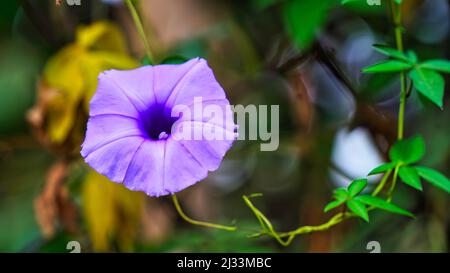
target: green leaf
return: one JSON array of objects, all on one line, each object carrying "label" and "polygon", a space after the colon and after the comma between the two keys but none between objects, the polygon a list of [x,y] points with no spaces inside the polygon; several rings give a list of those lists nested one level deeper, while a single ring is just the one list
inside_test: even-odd
[{"label": "green leaf", "polygon": [[450,182],[448,178],[447,178],[442,174],[430,168],[421,166],[415,166],[416,172],[417,170],[418,175],[431,184],[437,187],[442,189],[448,193],[450,193]]},{"label": "green leaf", "polygon": [[408,185],[418,190],[422,191],[422,187],[421,183],[420,178],[417,172],[413,167],[407,166],[401,166],[399,170],[399,175],[403,182]]},{"label": "green leaf", "polygon": [[344,188],[339,188],[334,191],[333,196],[336,200],[341,201],[346,201],[349,195],[346,189]]},{"label": "green leaf", "polygon": [[184,57],[180,56],[171,56],[166,58],[160,63],[163,64],[180,64],[184,63],[189,60],[188,59]]},{"label": "green leaf", "polygon": [[367,210],[365,205],[359,201],[358,200],[352,199],[353,200],[349,200],[347,203],[348,208],[357,215],[362,218],[367,222],[369,222],[369,219]]},{"label": "green leaf", "polygon": [[337,201],[333,201],[328,204],[327,205],[324,209],[324,212],[327,212],[339,206],[344,203],[345,199],[344,201],[339,201],[335,200]]},{"label": "green leaf", "polygon": [[373,65],[363,68],[362,72],[367,73],[378,73],[393,72],[397,72],[406,70],[411,68],[412,66],[411,64],[396,60],[387,60],[387,61]]},{"label": "green leaf", "polygon": [[341,5],[344,5],[348,3],[358,1],[356,0],[341,0]]},{"label": "green leaf", "polygon": [[352,182],[348,187],[348,192],[350,197],[353,197],[360,193],[367,185],[367,179],[359,179],[352,181]]},{"label": "green leaf", "polygon": [[443,105],[444,87],[444,80],[442,76],[438,73],[432,70],[421,68],[421,66],[417,66],[409,72],[409,76],[413,82],[414,86],[418,91],[420,93],[432,102],[442,109]]},{"label": "green leaf", "polygon": [[151,63],[149,58],[147,57],[149,56],[146,56],[141,59],[141,64],[145,66],[146,65],[152,65],[152,63]]},{"label": "green leaf", "polygon": [[310,46],[316,35],[326,20],[328,11],[333,1],[301,0],[303,1],[285,1],[283,8],[283,17],[285,26],[290,37],[297,46],[303,49],[307,48]]},{"label": "green leaf", "polygon": [[374,45],[373,47],[379,52],[390,57],[401,60],[407,62],[411,61],[410,60],[410,58],[402,52],[396,49],[383,45]]},{"label": "green leaf", "polygon": [[436,59],[438,60],[429,60],[424,62],[420,64],[420,67],[424,68],[438,71],[446,73],[450,73],[450,61],[446,60]]},{"label": "green leaf", "polygon": [[402,2],[402,0],[395,0],[395,1],[399,6]]},{"label": "green leaf", "polygon": [[394,168],[395,168],[396,164],[397,163],[391,162],[387,163],[384,163],[381,165],[373,169],[368,175],[372,175],[376,174],[383,173]]},{"label": "green leaf", "polygon": [[415,218],[413,214],[399,207],[380,198],[369,195],[362,195],[355,198],[355,200],[357,200],[365,204],[394,213],[411,217]]},{"label": "green leaf", "polygon": [[407,56],[410,62],[413,63],[417,63],[418,59],[418,58],[415,52],[411,50],[408,50],[407,52]]},{"label": "green leaf", "polygon": [[420,160],[424,156],[425,152],[425,144],[423,138],[420,136],[415,136],[410,138],[397,141],[392,147],[389,152],[389,156],[392,161],[398,163],[402,163],[409,164],[414,163]]}]

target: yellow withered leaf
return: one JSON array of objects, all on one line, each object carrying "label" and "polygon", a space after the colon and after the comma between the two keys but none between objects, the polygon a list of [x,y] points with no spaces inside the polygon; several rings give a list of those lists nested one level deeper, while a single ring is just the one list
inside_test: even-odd
[{"label": "yellow withered leaf", "polygon": [[81,26],[77,29],[76,38],[77,43],[81,46],[89,50],[96,50],[109,51],[126,54],[126,43],[121,32],[117,26],[112,23],[105,21],[100,21],[88,26]]},{"label": "yellow withered leaf", "polygon": [[59,143],[63,141],[72,127],[74,122],[77,110],[77,106],[83,96],[84,82],[80,56],[83,52],[82,48],[76,45],[69,45],[56,54],[46,65],[44,73],[44,78],[48,85],[54,88],[58,91],[49,103],[47,111],[47,130],[49,130],[49,134],[52,141]]},{"label": "yellow withered leaf", "polygon": [[84,183],[82,193],[84,218],[86,220],[94,251],[111,251],[113,243],[118,246],[120,251],[133,251],[133,244],[137,234],[140,222],[140,218],[143,208],[145,195],[139,192],[130,191],[123,186],[109,181],[106,177],[92,170],[88,174]]},{"label": "yellow withered leaf", "polygon": [[[126,44],[122,34],[118,28],[113,24],[108,22],[97,22],[88,26],[82,26],[78,28],[75,42],[66,46],[50,59],[46,65],[44,71],[44,81],[51,87],[55,88],[58,92],[49,104],[46,113],[47,126],[46,129],[52,142],[57,143],[62,143],[67,137],[75,121],[79,110],[88,112],[89,102],[97,87],[97,78],[100,73],[105,70],[114,68],[119,69],[129,69],[137,67],[139,64],[136,60],[130,57],[126,51]],[[84,108],[79,107],[84,103]]]}]

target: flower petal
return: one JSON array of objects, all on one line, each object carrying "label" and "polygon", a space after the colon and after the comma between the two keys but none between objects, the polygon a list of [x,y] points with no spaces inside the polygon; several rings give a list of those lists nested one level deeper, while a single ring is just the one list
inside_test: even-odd
[{"label": "flower petal", "polygon": [[195,98],[199,96],[203,100],[226,99],[224,91],[215,78],[213,72],[204,59],[198,59],[197,63],[180,79],[167,99],[166,104],[167,106],[171,107],[175,105],[188,105],[193,103]]},{"label": "flower petal", "polygon": [[199,58],[194,58],[182,64],[166,64],[162,65],[154,66],[154,76],[156,80],[154,86],[157,102],[162,104],[165,103],[174,90],[183,80],[183,78],[187,77],[192,69],[193,69],[199,64],[200,60]]},{"label": "flower petal", "polygon": [[124,185],[131,190],[135,190],[142,191],[151,196],[157,196],[164,195],[164,191],[163,187],[164,181],[164,161],[166,141],[152,141],[146,140],[135,153],[124,178]]},{"label": "flower petal", "polygon": [[141,128],[139,120],[135,118],[113,114],[105,114],[103,115],[91,116],[88,121],[85,141],[82,145],[81,155],[85,157],[96,150],[111,142],[125,137],[134,136],[141,136],[142,138],[146,135]]},{"label": "flower petal", "polygon": [[99,81],[96,93],[94,95],[90,103],[90,115],[93,116],[103,114],[117,114],[134,117],[139,117],[139,114],[145,111],[152,102],[154,97],[152,90],[153,83],[152,74],[152,67],[143,67],[136,69],[127,71],[109,70],[100,74],[98,78]]},{"label": "flower petal", "polygon": [[174,193],[182,190],[205,178],[208,172],[206,168],[186,149],[181,144],[181,143],[170,138],[168,139],[166,144],[165,167],[165,172],[163,188],[166,193]]},{"label": "flower petal", "polygon": [[[196,100],[190,104],[181,106],[177,110],[173,110],[173,116],[182,116],[178,119],[178,123],[186,121],[202,121],[200,122],[216,125],[225,129],[232,132],[235,130],[236,126],[234,122],[234,118],[229,101],[225,98],[221,99]],[[175,112],[181,111],[181,115]]]},{"label": "flower petal", "polygon": [[173,137],[175,139],[179,139],[178,141],[182,147],[188,151],[197,161],[209,171],[213,171],[218,168],[225,154],[230,148],[237,136],[233,131],[229,131],[219,126],[213,124],[196,121],[184,121],[186,122],[179,123]]},{"label": "flower petal", "polygon": [[[121,90],[123,90],[132,101],[134,105],[135,105],[139,108],[140,112],[143,111],[150,106],[155,103],[154,80],[154,67],[150,66],[144,66],[135,69],[129,70],[110,70],[106,71],[107,75],[114,81]],[[146,107],[141,109],[142,106]]]},{"label": "flower petal", "polygon": [[174,193],[184,189],[194,184],[207,176],[207,171],[199,161],[184,147],[177,141],[170,138],[164,141],[145,141],[136,152],[125,177],[124,183],[126,187],[132,190],[137,190],[145,192],[148,196],[160,196]]},{"label": "flower petal", "polygon": [[85,161],[94,169],[98,172],[106,176],[112,181],[120,183],[124,180],[124,178],[133,156],[139,147],[145,140],[141,137],[125,137],[110,142],[98,149],[85,156]]}]

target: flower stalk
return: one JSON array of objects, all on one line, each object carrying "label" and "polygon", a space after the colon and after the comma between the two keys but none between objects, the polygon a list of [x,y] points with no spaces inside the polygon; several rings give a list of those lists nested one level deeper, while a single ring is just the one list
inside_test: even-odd
[{"label": "flower stalk", "polygon": [[126,0],[126,4],[132,16],[134,23],[139,34],[141,38],[145,48],[146,54],[151,64],[154,64],[155,62],[154,56],[151,50],[144,30],[142,22],[136,9],[132,1],[133,0]]}]

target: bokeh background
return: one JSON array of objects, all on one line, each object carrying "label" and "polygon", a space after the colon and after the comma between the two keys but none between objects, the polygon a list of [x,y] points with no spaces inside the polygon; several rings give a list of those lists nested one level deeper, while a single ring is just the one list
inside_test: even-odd
[{"label": "bokeh background", "polygon": [[[53,0],[10,0],[1,2],[0,15],[0,252],[70,252],[66,248],[68,241],[79,241],[84,252],[366,252],[367,242],[374,240],[381,242],[381,252],[447,252],[449,247],[450,216],[448,195],[441,190],[425,186],[423,194],[399,184],[395,197],[396,203],[416,214],[418,219],[413,220],[382,212],[372,213],[370,225],[358,220],[350,220],[328,231],[298,237],[290,247],[280,247],[272,238],[246,238],[259,228],[255,218],[242,200],[242,195],[257,192],[265,194],[254,202],[271,219],[278,230],[283,231],[302,225],[320,224],[332,216],[322,212],[334,188],[348,184],[351,179],[365,176],[371,169],[387,159],[386,152],[396,137],[396,114],[399,98],[399,81],[396,75],[362,75],[360,69],[385,58],[370,47],[376,43],[394,45],[392,27],[385,1],[379,6],[371,6],[360,0],[341,7],[339,1],[293,0],[212,1],[208,0],[142,0],[137,3],[152,50],[159,62],[174,56],[206,58],[233,104],[280,104],[280,148],[273,152],[259,152],[259,141],[238,141],[227,154],[219,170],[179,195],[185,211],[194,218],[229,224],[233,221],[240,227],[238,232],[214,231],[186,224],[176,213],[169,198],[151,198],[113,183],[88,168],[79,155],[80,144],[83,140],[89,100],[95,90],[98,72],[111,68],[126,69],[139,66],[146,54],[129,12],[122,1],[81,0],[81,6],[70,6],[63,0],[58,7]],[[450,5],[446,0],[403,0],[404,41],[408,48],[416,50],[420,58],[449,58]],[[428,150],[423,163],[450,176],[450,104],[447,91],[443,111],[425,103],[413,93],[407,104],[406,135],[423,134]]]}]

